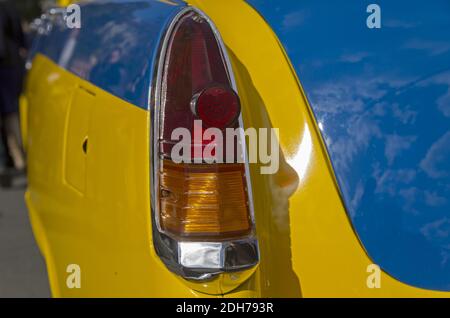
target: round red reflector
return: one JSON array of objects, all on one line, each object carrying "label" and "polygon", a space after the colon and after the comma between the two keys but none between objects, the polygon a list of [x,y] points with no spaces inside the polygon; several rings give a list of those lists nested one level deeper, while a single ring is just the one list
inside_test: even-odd
[{"label": "round red reflector", "polygon": [[234,123],[239,116],[240,112],[240,103],[239,98],[235,92],[230,88],[219,86],[214,86],[205,89],[194,97],[192,106],[195,114],[202,120],[205,126],[214,127],[221,129],[228,127]]}]

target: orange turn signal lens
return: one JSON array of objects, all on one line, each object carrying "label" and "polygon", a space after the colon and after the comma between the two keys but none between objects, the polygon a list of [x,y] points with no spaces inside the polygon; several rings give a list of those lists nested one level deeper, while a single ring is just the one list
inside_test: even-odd
[{"label": "orange turn signal lens", "polygon": [[160,212],[159,219],[161,229],[165,232],[180,237],[187,238],[191,237],[209,239],[226,239],[245,236],[251,232],[252,226],[248,205],[245,172],[244,164],[177,164],[167,159],[161,161],[160,180]]}]

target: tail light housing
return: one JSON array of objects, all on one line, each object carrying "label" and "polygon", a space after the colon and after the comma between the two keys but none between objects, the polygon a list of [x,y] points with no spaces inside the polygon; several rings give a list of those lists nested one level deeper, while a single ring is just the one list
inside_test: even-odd
[{"label": "tail light housing", "polygon": [[[227,129],[242,128],[241,106],[232,70],[220,35],[210,20],[199,9],[187,8],[178,14],[171,23],[162,42],[154,88],[155,106],[152,111],[152,184],[153,239],[156,251],[168,268],[186,279],[205,280],[222,273],[240,271],[254,267],[259,261],[258,243],[256,239],[250,178],[246,154],[245,139],[237,134],[230,144],[224,142]],[[201,138],[209,128],[223,133],[224,140]],[[189,133],[189,139],[174,139],[173,135],[177,128]],[[181,146],[184,159],[174,158],[174,148]]]}]

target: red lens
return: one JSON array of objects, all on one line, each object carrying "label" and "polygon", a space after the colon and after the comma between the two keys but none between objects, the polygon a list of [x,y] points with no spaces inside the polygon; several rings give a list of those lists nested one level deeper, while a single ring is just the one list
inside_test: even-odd
[{"label": "red lens", "polygon": [[[233,92],[224,59],[219,45],[213,31],[206,20],[195,13],[189,13],[181,18],[171,37],[165,62],[165,70],[162,88],[162,105],[160,141],[160,149],[163,157],[169,158],[174,144],[171,138],[172,131],[177,128],[187,128],[193,137],[194,125],[194,120],[202,119],[204,129],[215,127],[222,129],[230,126],[240,113],[240,106],[238,96]],[[203,149],[211,141],[202,141],[191,139],[192,149],[197,148]],[[195,95],[196,101],[194,112],[191,103]]]},{"label": "red lens", "polygon": [[[194,95],[212,85],[230,86],[228,76],[221,52],[214,34],[207,22],[197,14],[191,13],[180,19],[180,22],[171,38],[166,64],[163,92],[162,132],[161,149],[165,157],[169,157],[173,144],[170,138],[173,130],[180,127],[186,128],[192,132],[194,128],[194,121],[198,118],[191,112],[191,101]],[[203,145],[195,145],[198,141],[192,140],[192,145],[195,147]]]},{"label": "red lens", "polygon": [[215,86],[206,89],[200,93],[196,99],[195,106],[195,111],[198,117],[203,121],[204,125],[221,129],[228,127],[237,119],[240,113],[240,104],[239,99],[235,92],[231,88],[219,87]]}]

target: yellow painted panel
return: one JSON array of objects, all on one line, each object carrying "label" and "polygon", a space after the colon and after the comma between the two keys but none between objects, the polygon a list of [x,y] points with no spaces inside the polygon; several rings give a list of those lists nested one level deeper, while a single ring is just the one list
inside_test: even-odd
[{"label": "yellow painted panel", "polygon": [[92,106],[95,101],[95,97],[85,90],[78,88],[74,94],[68,110],[66,122],[64,146],[65,146],[63,166],[64,172],[64,181],[82,196],[85,192],[86,182],[86,172],[87,150],[88,143],[89,135],[89,128]]},{"label": "yellow painted panel", "polygon": [[28,106],[28,102],[26,97],[22,94],[19,99],[19,105],[20,125],[21,137],[22,145],[25,151],[26,151],[27,145],[27,126]]}]

